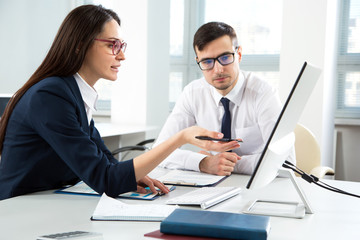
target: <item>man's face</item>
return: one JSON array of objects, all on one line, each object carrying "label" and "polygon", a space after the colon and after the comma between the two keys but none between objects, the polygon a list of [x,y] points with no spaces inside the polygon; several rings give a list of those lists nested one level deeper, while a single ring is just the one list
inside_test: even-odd
[{"label": "man's face", "polygon": [[[223,66],[216,60],[212,69],[208,70],[202,70],[203,74],[207,82],[216,88],[220,94],[224,96],[231,91],[231,90],[236,84],[238,79],[239,71],[239,64],[241,57],[241,47],[234,56],[234,62],[230,64]],[[197,47],[196,48],[197,62],[210,58],[216,58],[224,54],[233,53],[235,52],[230,36],[225,35],[225,36],[219,38],[212,41],[206,45],[202,51],[199,51]]]}]

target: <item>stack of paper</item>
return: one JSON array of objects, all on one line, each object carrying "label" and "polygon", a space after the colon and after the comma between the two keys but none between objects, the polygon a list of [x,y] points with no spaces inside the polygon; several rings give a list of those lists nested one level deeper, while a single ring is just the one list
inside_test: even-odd
[{"label": "stack of paper", "polygon": [[214,186],[216,185],[227,177],[228,176],[221,176],[215,175],[199,172],[192,171],[178,170],[171,170],[166,174],[156,178],[164,184],[179,185],[194,186],[199,187],[210,186]]}]

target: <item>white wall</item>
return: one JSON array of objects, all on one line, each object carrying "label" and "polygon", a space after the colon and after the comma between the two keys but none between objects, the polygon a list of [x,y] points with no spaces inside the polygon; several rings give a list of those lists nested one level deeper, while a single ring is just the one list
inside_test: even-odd
[{"label": "white wall", "polygon": [[287,0],[283,2],[283,14],[282,45],[280,61],[280,96],[284,102],[297,76],[304,61],[311,63],[316,66],[320,67],[323,71],[317,84],[308,102],[299,121],[306,126],[313,132],[321,147],[322,159],[322,165],[333,166],[333,161],[332,151],[333,147],[334,117],[333,109],[334,103],[332,100],[334,84],[335,80],[334,75],[335,50],[336,28],[336,10],[337,0],[319,0],[315,1],[309,0]]},{"label": "white wall", "polygon": [[0,44],[0,51],[1,55],[0,62],[0,93],[13,93],[23,85],[40,64],[48,51],[59,27],[64,18],[72,6],[72,1],[45,0],[34,0],[30,1],[26,0],[0,0],[0,27],[1,31]]},{"label": "white wall", "polygon": [[147,138],[156,138],[168,115],[169,103],[169,83],[170,61],[169,50],[170,38],[169,34],[170,28],[170,1],[166,0],[148,0],[148,17],[147,21],[148,27],[148,53],[147,62],[148,66],[147,79],[147,110],[146,114],[147,118],[147,125],[154,126],[158,126],[155,130],[148,133]]},{"label": "white wall", "polygon": [[138,125],[146,125],[146,105],[147,83],[146,79],[148,66],[147,61],[147,16],[148,0],[136,0],[132,1],[120,0],[114,2],[114,8],[121,20],[121,26],[124,36],[125,41],[128,43],[125,55],[126,60],[121,62],[121,65],[117,80],[113,85],[112,98],[111,121],[115,123]]},{"label": "white wall", "polygon": [[129,1],[121,0],[114,3],[114,8],[120,16],[122,23],[122,29],[128,45],[126,52],[126,59],[122,64],[118,79],[114,84],[112,100],[112,104],[111,121],[116,123],[138,125],[145,125],[158,127],[155,130],[148,133],[148,137],[156,137],[160,129],[168,115],[168,95],[169,73],[169,34],[170,2],[167,0],[141,0]]},{"label": "white wall", "polygon": [[360,182],[360,177],[359,173],[360,165],[359,157],[360,153],[359,143],[360,139],[360,126],[355,124],[349,124],[344,122],[336,125],[336,161],[335,165],[336,165],[335,179],[341,180],[352,181],[356,181]]}]

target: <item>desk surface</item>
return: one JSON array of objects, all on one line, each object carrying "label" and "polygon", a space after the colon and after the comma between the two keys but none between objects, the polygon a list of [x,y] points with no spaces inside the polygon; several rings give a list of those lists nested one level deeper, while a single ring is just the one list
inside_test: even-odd
[{"label": "desk surface", "polygon": [[[55,194],[51,190],[0,201],[0,239],[35,239],[40,235],[78,230],[99,232],[103,234],[104,240],[121,239],[153,239],[142,236],[146,233],[160,229],[160,222],[103,221],[91,221],[90,218],[100,197],[62,194]],[[302,219],[296,219],[276,217],[271,217],[271,230],[268,239],[360,239],[360,233],[357,229],[360,225],[360,199],[327,191],[299,179],[297,180],[303,189],[316,214],[307,215]],[[240,212],[248,201],[257,198],[265,198],[275,200],[299,200],[297,195],[289,179],[282,178],[276,180],[265,188],[257,190],[247,190],[245,187],[249,177],[235,174],[222,182],[217,186],[240,186],[244,189],[240,195],[219,204],[206,211]],[[167,195],[153,201],[125,200],[129,204],[162,204],[169,198],[182,194],[193,189],[189,187],[177,187],[177,189]],[[327,180],[328,183],[344,190],[360,194],[360,183]],[[191,209],[200,209],[195,206]]]}]

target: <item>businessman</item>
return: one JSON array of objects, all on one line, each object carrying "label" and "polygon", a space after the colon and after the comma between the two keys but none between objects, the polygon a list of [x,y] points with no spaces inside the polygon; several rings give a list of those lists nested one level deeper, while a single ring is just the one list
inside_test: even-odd
[{"label": "businessman", "polygon": [[[222,22],[209,22],[200,27],[194,35],[193,46],[196,56],[196,61],[203,74],[203,78],[193,81],[185,87],[172,112],[169,116],[160,133],[154,146],[158,145],[180,130],[190,126],[197,125],[215,131],[222,131],[227,138],[239,138],[243,140],[239,148],[229,152],[196,152],[188,150],[178,149],[171,154],[161,165],[162,167],[193,170],[220,175],[229,175],[233,172],[247,174],[252,173],[281,110],[281,103],[278,96],[277,90],[270,86],[268,82],[259,78],[252,73],[240,70],[239,65],[242,55],[242,48],[238,44],[236,33],[232,27]],[[295,162],[294,152],[289,158],[290,161]]]}]

